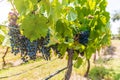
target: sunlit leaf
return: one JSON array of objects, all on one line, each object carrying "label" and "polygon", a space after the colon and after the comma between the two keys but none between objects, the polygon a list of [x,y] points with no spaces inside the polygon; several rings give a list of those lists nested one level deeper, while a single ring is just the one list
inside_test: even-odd
[{"label": "sunlit leaf", "polygon": [[71,9],[67,15],[66,17],[68,21],[73,21],[77,19],[77,14],[75,10],[73,9]]},{"label": "sunlit leaf", "polygon": [[30,14],[26,16],[25,17],[22,22],[21,27],[23,31],[23,34],[31,40],[35,40],[41,37],[45,37],[47,33],[48,29],[47,22],[47,18],[41,15],[38,15]]},{"label": "sunlit leaf", "polygon": [[83,61],[81,57],[78,57],[74,65],[75,68],[79,68],[82,64]]}]

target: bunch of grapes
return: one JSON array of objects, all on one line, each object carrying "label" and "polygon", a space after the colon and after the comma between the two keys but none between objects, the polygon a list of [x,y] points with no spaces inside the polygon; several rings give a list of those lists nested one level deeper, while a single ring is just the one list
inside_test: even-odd
[{"label": "bunch of grapes", "polygon": [[10,39],[11,46],[12,52],[13,53],[16,55],[18,52],[19,54],[20,49],[19,51],[20,39],[19,40],[20,31],[18,25],[16,24],[18,17],[17,18],[17,14],[14,10],[14,12],[10,12],[8,17],[9,19],[9,33],[7,33],[11,36]]},{"label": "bunch of grapes", "polygon": [[20,35],[20,32],[15,30],[11,30],[10,28],[9,34],[11,37],[10,36],[10,41],[11,45],[12,53],[15,53],[15,55],[20,52],[19,51],[20,40],[18,36]]},{"label": "bunch of grapes", "polygon": [[[86,31],[81,31],[80,33],[75,35],[74,40],[80,42],[78,43],[85,45],[83,46],[87,47],[88,40],[90,35],[90,31],[88,30],[84,30]],[[84,55],[84,51],[81,51],[81,52],[78,50],[76,50],[77,53],[81,53],[80,54],[82,57]]]},{"label": "bunch of grapes", "polygon": [[10,12],[8,17],[9,19],[9,33],[8,33],[10,36],[10,40],[12,52],[13,53],[16,55],[17,53],[21,53],[21,56],[24,61],[26,59],[24,58],[28,55],[30,59],[34,60],[36,59],[36,55],[37,51],[42,52],[42,54],[44,58],[44,59],[49,60],[50,60],[50,48],[52,48],[46,45],[49,43],[50,39],[50,31],[48,28],[48,32],[45,38],[41,37],[40,39],[32,41],[32,42],[27,38],[20,33],[20,30],[18,24],[17,26],[17,22],[18,16],[17,18],[18,14],[14,11],[12,12]]},{"label": "bunch of grapes", "polygon": [[27,42],[26,40],[27,46],[27,51],[30,58],[30,59],[34,59],[32,60],[36,59],[37,47],[37,41],[30,42],[29,39]]},{"label": "bunch of grapes", "polygon": [[21,36],[20,39],[20,43],[22,43],[18,46],[20,46],[20,51],[23,56],[24,54],[23,58],[27,55],[31,58],[29,59],[35,60],[36,58],[37,49],[38,43],[37,45],[37,40],[36,40],[32,42],[27,38],[25,36]]},{"label": "bunch of grapes", "polygon": [[38,48],[39,52],[42,52],[43,58],[47,60],[50,60],[50,48],[51,47],[47,46],[50,40],[50,30],[48,28],[48,32],[45,38],[41,37],[42,38],[38,39]]},{"label": "bunch of grapes", "polygon": [[86,46],[88,42],[89,34],[90,36],[90,31],[86,30],[87,31],[81,31],[79,35],[79,43],[80,43]]},{"label": "bunch of grapes", "polygon": [[59,59],[61,56],[61,54],[59,50],[58,49],[58,44],[53,44],[55,45],[51,45],[50,48],[52,48],[54,52],[58,55]]}]

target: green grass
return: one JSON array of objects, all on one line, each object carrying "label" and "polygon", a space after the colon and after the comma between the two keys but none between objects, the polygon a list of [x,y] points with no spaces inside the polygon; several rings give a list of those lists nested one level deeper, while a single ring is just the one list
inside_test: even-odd
[{"label": "green grass", "polygon": [[[37,58],[36,61],[32,61],[32,60],[27,63],[14,67],[10,67],[10,66],[9,62],[11,61],[13,62],[20,59],[20,55],[19,54],[15,56],[14,55],[10,53],[10,49],[5,58],[5,59],[7,63],[7,66],[9,66],[9,68],[1,69],[2,67],[2,56],[3,56],[6,49],[7,48],[1,48],[0,46],[0,77],[15,75],[15,74],[22,73],[22,74],[15,76],[7,78],[1,79],[0,80],[40,80],[44,78],[49,76],[51,74],[57,71],[58,70],[63,68],[66,67],[67,61],[64,59],[56,59],[52,58],[52,60],[48,61],[44,60],[40,58]],[[64,77],[65,71],[62,72],[54,77],[50,79],[53,80],[60,80]]]},{"label": "green grass", "polygon": [[[0,80],[39,80],[44,79],[44,78],[49,76],[51,74],[57,71],[58,70],[63,68],[66,67],[67,63],[68,62],[64,59],[54,59],[53,57],[51,61],[47,61],[40,58],[39,58],[37,59],[35,60],[37,61],[30,61],[27,63],[20,65],[21,66],[12,67],[0,70],[0,77],[7,76],[9,76],[23,72],[22,74],[15,76],[9,78],[1,79]],[[111,60],[104,64],[103,62],[102,65],[107,65],[107,68],[111,69],[112,68],[115,73],[119,73],[120,71],[120,64],[119,66],[120,61],[117,59],[113,60]],[[79,68],[78,69],[74,68],[73,67],[73,72],[74,72],[79,75],[82,75],[83,76],[86,70],[86,62],[84,62],[82,66]],[[59,74],[58,74],[49,80],[62,80],[64,78],[65,72],[64,70],[63,72],[62,72]],[[92,67],[91,68],[95,66],[92,62],[91,66],[92,64]],[[11,55],[10,53],[9,56]]]},{"label": "green grass", "polygon": [[[119,58],[115,58],[113,59],[112,59],[104,63],[105,62],[102,62],[96,65],[96,67],[104,67],[104,69],[100,70],[100,68],[97,70],[103,71],[107,71],[108,73],[109,74],[104,74],[105,76],[104,77],[105,79],[103,80],[120,80],[120,75],[119,77],[120,73],[120,63],[119,65],[120,61]],[[95,71],[93,75],[91,72],[90,76],[91,74],[93,78],[94,77],[95,78],[95,76],[96,78],[95,73],[99,73],[99,71]],[[100,76],[102,73],[103,72],[100,72]],[[96,80],[97,79],[95,79],[95,80]],[[99,79],[98,78],[98,80],[99,80]],[[101,79],[100,78],[100,80],[101,80]]]},{"label": "green grass", "polygon": [[[35,61],[30,61],[29,63],[21,65],[16,67],[12,67],[7,69],[0,70],[0,75],[1,73],[0,77],[4,76],[8,76],[23,72],[23,74],[16,76],[11,77],[6,79],[0,79],[3,80],[37,80],[41,79],[40,80],[48,76],[58,70],[66,66],[66,62],[67,64],[66,60],[56,59],[54,59],[51,61],[40,60],[42,59]],[[58,75],[51,79],[52,80],[60,80],[64,77],[65,71],[62,72]],[[35,68],[36,66],[40,66],[36,68]]]},{"label": "green grass", "polygon": [[108,62],[107,66],[109,67],[107,68],[112,68],[116,73],[120,73],[120,59],[119,58],[115,58],[117,59],[114,59]]},{"label": "green grass", "polygon": [[[51,74],[57,71],[58,70],[63,68],[66,67],[67,63],[68,62],[64,59],[54,59],[53,57],[51,61],[47,61],[40,58],[39,58],[35,61],[30,61],[27,63],[14,67],[10,67],[5,69],[1,69],[0,72],[0,77],[4,76],[8,76],[23,72],[23,74],[22,74],[8,78],[0,79],[1,80],[39,80],[44,79],[44,78],[49,76]],[[120,71],[120,59],[118,58],[114,58],[116,59],[113,59],[105,63],[102,63],[104,62],[98,64],[98,65],[102,65],[109,69],[112,69],[115,73],[114,77],[115,75],[116,79],[119,75]],[[73,73],[75,73],[79,75],[82,75],[83,76],[86,70],[86,62],[84,62],[81,67],[77,69],[75,68],[73,68]],[[7,58],[5,58],[7,62],[11,61],[15,61],[19,59],[20,59],[20,55],[14,56],[14,55],[10,53],[10,50],[9,52],[6,57]],[[65,72],[64,70],[63,72],[62,72],[59,74],[58,74],[49,80],[62,80],[64,78]],[[1,59],[5,50],[6,49],[1,49],[0,52],[0,66],[1,68],[2,60],[3,59]],[[97,65],[94,65],[91,61],[91,68],[95,66]],[[118,40],[113,43],[115,44],[119,43],[119,42]]]}]

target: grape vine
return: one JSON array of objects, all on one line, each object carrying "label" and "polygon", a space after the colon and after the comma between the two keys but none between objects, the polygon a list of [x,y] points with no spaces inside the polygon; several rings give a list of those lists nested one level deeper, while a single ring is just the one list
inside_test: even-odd
[{"label": "grape vine", "polygon": [[[108,12],[106,11],[107,1],[105,0],[38,0],[28,0],[30,1],[24,0],[13,0],[13,2],[20,16],[19,17],[18,23],[20,24],[20,31],[24,33],[21,34],[25,36],[31,41],[39,40],[41,41],[37,43],[40,44],[39,49],[44,55],[45,56],[44,58],[48,60],[51,58],[46,58],[46,56],[50,56],[50,52],[49,54],[50,47],[46,45],[49,44],[57,44],[57,52],[61,54],[61,56],[64,56],[67,51],[68,55],[68,66],[67,64],[68,69],[65,76],[65,80],[69,80],[70,79],[71,71],[72,71],[73,59],[75,60],[75,66],[78,67],[82,64],[83,60],[83,58],[79,56],[78,52],[79,53],[81,53],[83,57],[88,61],[91,57],[93,53],[95,53],[96,50],[100,50],[102,46],[109,45],[110,43],[110,30],[109,21],[110,17]],[[51,30],[50,36],[47,36],[48,31],[50,28],[50,32]],[[46,36],[50,37],[46,39]]]}]

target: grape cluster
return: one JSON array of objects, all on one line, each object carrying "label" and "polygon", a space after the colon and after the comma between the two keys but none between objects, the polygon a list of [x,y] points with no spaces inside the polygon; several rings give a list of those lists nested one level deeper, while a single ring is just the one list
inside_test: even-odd
[{"label": "grape cluster", "polygon": [[10,40],[12,52],[13,53],[16,55],[17,53],[21,53],[22,60],[24,60],[25,62],[26,58],[24,58],[28,55],[30,59],[34,60],[36,59],[36,55],[37,51],[42,52],[43,56],[46,60],[49,60],[50,58],[50,47],[47,47],[48,42],[49,44],[50,36],[50,31],[48,28],[48,32],[45,38],[41,37],[40,39],[32,41],[32,42],[27,38],[20,33],[20,31],[19,27],[16,23],[18,18],[17,15],[17,13],[15,12],[10,12],[9,15],[9,33],[8,33],[10,36]]},{"label": "grape cluster", "polygon": [[[88,40],[90,35],[90,31],[88,30],[84,30],[86,31],[81,31],[80,33],[75,35],[74,40],[80,42],[78,43],[85,45],[83,46],[87,47]],[[75,51],[80,54],[82,56],[84,56],[84,51],[81,52],[78,50]]]},{"label": "grape cluster", "polygon": [[19,51],[19,49],[20,45],[19,47],[20,43],[20,40],[18,36],[20,35],[20,31],[19,30],[11,29],[10,29],[8,34],[11,36],[10,39],[11,46],[12,52],[13,53],[15,53],[15,56]]},{"label": "grape cluster", "polygon": [[41,49],[42,54],[44,59],[46,60],[50,60],[50,47],[42,46]]},{"label": "grape cluster", "polygon": [[[31,42],[29,39],[22,35],[19,34],[21,33],[17,34],[19,33],[15,33],[15,37],[12,33],[10,36],[12,37],[10,38],[11,44],[12,52],[16,54],[20,52],[22,56],[23,60],[24,59],[26,58],[24,57],[28,55],[30,59],[35,60],[36,59],[36,55],[37,51],[42,52],[42,54],[44,58],[44,59],[49,60],[50,60],[50,47],[45,46],[49,43],[49,36],[48,35],[44,38],[42,37],[41,39],[35,40]],[[9,31],[10,33],[12,32],[10,31]]]},{"label": "grape cluster", "polygon": [[32,42],[27,38],[25,36],[21,36],[20,39],[20,43],[22,43],[18,46],[20,46],[20,50],[21,54],[25,56],[27,55],[31,58],[29,59],[35,60],[36,58],[37,49],[38,43],[37,45],[37,40],[36,40]]},{"label": "grape cluster", "polygon": [[51,45],[50,48],[52,48],[54,52],[58,55],[59,59],[61,56],[61,54],[59,50],[58,49],[58,44],[53,44],[55,45]]},{"label": "grape cluster", "polygon": [[42,52],[43,58],[47,60],[50,60],[50,47],[46,45],[49,43],[50,39],[50,30],[48,28],[48,32],[45,38],[41,37],[42,38],[38,39],[38,48],[39,52]]},{"label": "grape cluster", "polygon": [[84,44],[82,45],[87,45],[89,36],[90,35],[90,31],[86,30],[87,31],[81,31],[79,35],[79,43]]},{"label": "grape cluster", "polygon": [[18,36],[20,35],[20,31],[18,25],[16,24],[18,17],[17,16],[17,12],[13,11],[15,12],[10,12],[8,16],[9,20],[9,31],[8,35],[12,36],[10,37],[10,41],[11,45],[12,53],[15,53],[15,56],[19,51],[20,40]]}]

